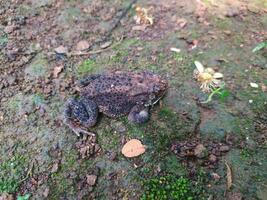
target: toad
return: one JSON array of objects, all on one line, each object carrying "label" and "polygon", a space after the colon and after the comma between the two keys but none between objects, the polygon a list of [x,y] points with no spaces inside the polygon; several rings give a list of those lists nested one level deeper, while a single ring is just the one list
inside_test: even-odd
[{"label": "toad", "polygon": [[111,118],[116,118],[128,114],[128,120],[134,123],[145,123],[149,118],[149,108],[158,102],[164,95],[168,87],[167,81],[160,76],[154,73],[146,71],[140,72],[127,72],[118,71],[101,74],[91,75],[79,81],[78,85],[80,97],[78,98],[70,98],[67,102],[64,109],[63,118],[64,123],[78,135],[83,134],[89,134],[88,129],[96,124],[99,112]]}]

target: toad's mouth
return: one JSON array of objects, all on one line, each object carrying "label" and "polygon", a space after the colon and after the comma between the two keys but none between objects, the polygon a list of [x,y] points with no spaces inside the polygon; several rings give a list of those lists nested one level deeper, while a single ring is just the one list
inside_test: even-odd
[{"label": "toad's mouth", "polygon": [[156,104],[164,97],[167,92],[167,90],[165,90],[159,97],[154,100],[153,100],[150,102],[146,104],[145,103],[145,107],[147,107],[152,106],[152,107]]}]

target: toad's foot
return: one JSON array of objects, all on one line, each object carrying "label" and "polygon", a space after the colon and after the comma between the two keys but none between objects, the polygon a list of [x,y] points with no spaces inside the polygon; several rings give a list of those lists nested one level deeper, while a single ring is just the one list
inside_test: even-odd
[{"label": "toad's foot", "polygon": [[88,129],[88,128],[93,126],[97,123],[98,110],[97,106],[95,102],[89,99],[83,98],[79,99],[79,100],[71,98],[66,103],[63,115],[63,121],[70,129],[74,131],[74,132],[78,137],[81,134],[91,135],[94,134],[86,130]]},{"label": "toad's foot", "polygon": [[144,123],[149,120],[149,115],[148,108],[141,105],[137,105],[133,107],[130,112],[128,116],[128,120],[134,123],[141,124],[139,123]]}]

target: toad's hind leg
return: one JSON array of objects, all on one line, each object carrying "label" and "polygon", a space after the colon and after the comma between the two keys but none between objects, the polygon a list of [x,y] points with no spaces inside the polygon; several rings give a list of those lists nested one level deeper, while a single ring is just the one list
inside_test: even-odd
[{"label": "toad's hind leg", "polygon": [[86,98],[82,98],[78,100],[73,98],[72,98],[67,101],[67,102],[64,109],[63,118],[63,122],[72,130],[76,133],[76,135],[80,136],[80,133],[88,134],[92,134],[86,130],[88,129],[88,128],[93,126],[97,123],[98,110],[97,106],[95,102],[91,100]]},{"label": "toad's hind leg", "polygon": [[134,123],[137,123],[138,124],[147,122],[149,118],[149,113],[148,108],[143,106],[144,105],[137,105],[133,107],[130,112],[128,116],[128,120]]}]

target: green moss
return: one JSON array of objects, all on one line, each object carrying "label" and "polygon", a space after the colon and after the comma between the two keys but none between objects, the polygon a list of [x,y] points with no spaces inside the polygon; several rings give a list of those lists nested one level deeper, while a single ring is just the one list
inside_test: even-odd
[{"label": "green moss", "polygon": [[22,155],[16,154],[8,160],[0,162],[0,193],[12,193],[16,192],[19,187],[26,177],[26,158]]},{"label": "green moss", "polygon": [[154,177],[152,178],[143,182],[144,190],[145,190],[143,196],[142,194],[141,200],[170,200],[168,199],[177,200],[190,200],[197,199],[200,197],[194,198],[194,194],[192,193],[190,180],[187,179],[182,177],[178,177],[170,175],[166,175],[168,176]]},{"label": "green moss", "polygon": [[8,42],[8,35],[0,30],[0,48],[1,48],[5,47]]},{"label": "green moss", "polygon": [[243,43],[245,42],[243,41],[245,41],[243,36],[241,35],[235,35],[233,39],[233,41],[235,45],[239,45]]},{"label": "green moss", "polygon": [[111,57],[110,61],[115,63],[119,63],[124,61],[122,60],[125,59],[125,58],[128,54],[129,53],[125,50],[121,50],[117,51],[115,55]]},{"label": "green moss", "polygon": [[182,163],[177,159],[176,155],[172,154],[169,154],[164,157],[164,158],[160,163],[160,167],[162,171],[178,176],[185,176],[187,172],[186,173],[186,169],[183,165],[182,167]]},{"label": "green moss", "polygon": [[48,66],[48,62],[45,57],[44,55],[40,54],[36,56],[36,57],[26,69],[25,67],[25,73],[26,73],[28,78],[31,79],[35,79],[39,77],[42,77],[48,74],[49,72]]},{"label": "green moss", "polygon": [[232,25],[232,21],[229,19],[228,18],[220,19],[217,18],[215,22],[217,28],[223,30],[227,30],[231,29]]},{"label": "green moss", "polygon": [[84,61],[78,66],[77,71],[80,76],[83,75],[87,74],[93,71],[96,66],[96,64],[94,60],[88,59]]},{"label": "green moss", "polygon": [[174,118],[176,114],[175,115],[175,111],[174,113],[170,108],[166,107],[165,107],[161,109],[158,114],[159,116],[160,117],[166,119],[170,119]]}]

